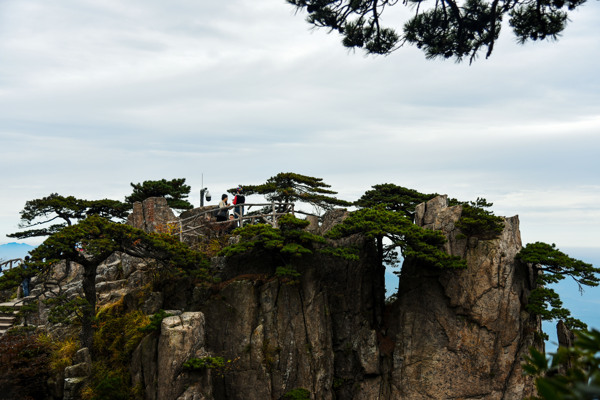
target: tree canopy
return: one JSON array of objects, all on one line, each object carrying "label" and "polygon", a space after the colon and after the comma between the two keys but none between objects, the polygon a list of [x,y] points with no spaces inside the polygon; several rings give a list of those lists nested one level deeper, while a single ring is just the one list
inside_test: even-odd
[{"label": "tree canopy", "polygon": [[318,208],[329,210],[336,206],[350,206],[351,203],[332,196],[338,193],[329,189],[331,186],[323,182],[323,178],[317,178],[295,173],[280,173],[268,179],[265,183],[257,185],[243,185],[245,195],[259,194],[264,195],[268,201],[285,203],[286,202],[295,202],[299,201],[308,203]]},{"label": "tree canopy", "polygon": [[[418,260],[426,265],[441,268],[466,268],[466,262],[459,257],[452,256],[445,252],[442,247],[447,240],[441,232],[422,228],[416,225],[401,212],[390,211],[381,206],[361,209],[351,213],[342,223],[335,226],[328,232],[327,237],[337,239],[359,233],[363,235],[368,239],[376,240],[380,263],[394,264],[397,256],[395,249],[399,248],[404,256]],[[389,244],[383,242],[384,237]]]},{"label": "tree canopy", "polygon": [[316,251],[322,251],[326,242],[323,237],[309,232],[304,229],[309,225],[308,221],[299,219],[289,213],[279,218],[278,223],[279,228],[277,229],[268,224],[260,224],[250,225],[234,230],[233,234],[240,238],[237,242],[223,249],[219,254],[226,257],[253,252],[265,252],[274,256],[278,265],[276,271],[278,277],[287,283],[297,283],[296,278],[301,275],[295,269],[294,262],[305,255],[312,254]]},{"label": "tree canopy", "polygon": [[[72,225],[78,221],[90,215],[98,215],[104,218],[122,220],[127,216],[129,208],[128,205],[119,201],[107,199],[97,200],[88,200],[75,198],[74,196],[62,196],[56,193],[54,193],[42,198],[27,201],[24,208],[20,213],[21,217],[19,228],[27,230],[10,234],[6,236],[22,239],[32,237],[49,236],[59,231],[64,227]],[[58,223],[51,224],[53,221]]]},{"label": "tree canopy", "polygon": [[[459,62],[468,56],[471,62],[484,50],[486,58],[490,56],[501,31],[502,21],[508,17],[508,23],[520,43],[533,40],[557,39],[566,26],[568,19],[568,13],[583,4],[586,0],[467,0],[463,1],[451,0],[444,0],[428,3],[422,0],[406,0],[402,2],[395,0],[286,0],[293,6],[308,13],[307,21],[317,27],[323,27],[342,35],[342,45],[351,48],[362,48],[369,54],[388,54],[406,43],[416,46],[424,51],[427,58],[453,58]],[[387,8],[401,5],[409,7],[412,14],[401,28],[384,26],[383,17]]]},{"label": "tree canopy", "polygon": [[538,242],[531,244],[527,244],[515,257],[523,262],[532,264],[537,274],[536,279],[537,286],[531,293],[527,307],[529,311],[539,315],[545,320],[563,320],[568,329],[582,329],[587,326],[578,319],[572,317],[570,311],[564,308],[558,293],[547,285],[559,282],[567,277],[571,278],[579,285],[580,291],[585,286],[597,286],[600,282],[600,268],[593,267],[593,265],[571,257],[557,249],[555,244],[550,245],[542,242]]},{"label": "tree canopy", "polygon": [[[465,268],[466,264],[458,257],[451,257],[441,249],[446,240],[441,232],[423,229],[413,223],[416,206],[439,195],[435,194],[425,194],[415,190],[389,183],[373,185],[371,190],[366,191],[354,204],[362,209],[350,214],[349,218],[330,232],[331,237],[340,237],[360,232],[369,237],[375,238],[381,262],[390,265],[396,264],[398,259],[397,248],[404,256],[419,260],[425,264],[442,268]],[[448,199],[449,205],[462,205],[461,216],[456,225],[466,237],[474,236],[483,239],[493,239],[503,231],[503,219],[484,209],[493,205],[484,199],[479,198],[474,202],[462,202],[455,199]]]},{"label": "tree canopy", "polygon": [[125,202],[132,204],[135,202],[141,202],[150,197],[165,197],[169,206],[173,209],[178,210],[185,210],[192,209],[193,206],[187,199],[191,190],[190,186],[185,184],[185,177],[168,181],[166,179],[156,180],[149,180],[142,183],[131,183],[133,190],[132,194],[125,198]]},{"label": "tree canopy", "polygon": [[321,236],[315,235],[303,229],[310,225],[308,221],[299,219],[290,214],[287,214],[278,219],[278,229],[274,228],[268,224],[261,224],[249,225],[245,227],[236,229],[233,233],[239,236],[239,242],[225,248],[219,255],[230,256],[245,253],[251,251],[276,251],[281,257],[281,261],[284,265],[289,263],[290,258],[299,257],[305,254],[310,254],[313,252],[315,243],[324,244],[325,240]]},{"label": "tree canopy", "polygon": [[419,204],[427,201],[437,196],[437,194],[427,194],[421,193],[415,190],[389,183],[373,185],[371,190],[367,190],[355,203],[360,208],[376,207],[380,205],[384,206],[387,210],[401,213],[412,219],[414,217],[415,207]]}]

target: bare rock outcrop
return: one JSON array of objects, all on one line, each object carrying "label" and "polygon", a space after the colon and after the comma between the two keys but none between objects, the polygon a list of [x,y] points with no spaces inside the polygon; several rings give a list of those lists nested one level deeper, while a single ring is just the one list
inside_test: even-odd
[{"label": "bare rock outcrop", "polygon": [[168,229],[168,223],[177,219],[170,207],[168,206],[167,201],[164,197],[152,197],[146,199],[142,202],[135,202],[133,205],[133,209],[127,220],[128,224],[136,228],[141,229],[147,232],[166,232]]},{"label": "bare rock outcrop", "polygon": [[205,322],[204,315],[200,312],[175,312],[175,315],[163,319],[159,337],[152,334],[145,337],[133,353],[131,367],[133,384],[144,388],[145,398],[155,400],[190,399],[200,400],[213,399],[209,373],[194,374],[184,370],[183,364],[190,359],[203,357],[208,355],[205,350]]},{"label": "bare rock outcrop", "polygon": [[454,226],[461,213],[461,206],[447,207],[445,195],[417,207],[416,223],[427,228],[440,230],[449,238],[446,247],[449,253],[466,258],[468,269],[459,271],[440,271],[428,269],[406,260],[402,269],[398,297],[390,330],[394,331],[396,345],[393,356],[392,377],[392,398],[413,399],[427,398],[498,399],[519,399],[532,394],[533,383],[521,373],[521,356],[531,346],[536,344],[534,333],[540,329],[539,320],[530,316],[524,309],[531,286],[527,266],[515,262],[515,255],[521,248],[518,217],[506,218],[504,230],[499,238],[491,240],[480,240],[462,237]]}]

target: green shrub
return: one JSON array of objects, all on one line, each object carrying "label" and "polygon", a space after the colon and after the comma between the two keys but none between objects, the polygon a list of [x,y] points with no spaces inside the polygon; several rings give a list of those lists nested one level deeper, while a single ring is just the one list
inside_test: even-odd
[{"label": "green shrub", "polygon": [[144,333],[159,332],[162,324],[162,320],[167,317],[172,316],[172,314],[167,313],[161,309],[150,317],[150,322],[146,325],[138,329],[139,331]]},{"label": "green shrub", "polygon": [[310,400],[310,392],[307,390],[303,388],[297,388],[289,391],[284,394],[282,398],[284,400]]},{"label": "green shrub", "polygon": [[43,344],[51,350],[49,368],[54,373],[63,372],[66,367],[71,365],[74,357],[79,348],[79,342],[75,336],[67,337],[59,340],[45,333],[43,333],[38,336],[38,341]]},{"label": "green shrub", "polygon": [[103,308],[97,313],[96,320],[97,329],[94,336],[94,346],[100,359],[104,359],[124,364],[128,362],[131,355],[145,334],[140,328],[147,326],[149,323],[149,318],[142,312],[138,310],[129,313],[125,313],[122,301]]},{"label": "green shrub", "polygon": [[97,362],[93,365],[91,382],[88,385],[82,392],[82,400],[127,400],[131,398],[130,393],[130,377],[127,369],[123,367],[109,367],[102,362]]},{"label": "green shrub", "polygon": [[196,358],[192,358],[187,361],[183,364],[184,369],[193,371],[195,370],[216,369],[220,369],[224,368],[226,363],[224,357],[216,357],[206,356],[208,357]]},{"label": "green shrub", "polygon": [[302,275],[296,269],[291,266],[284,267],[276,267],[276,276],[284,283],[290,285],[298,284],[300,282],[298,278]]}]

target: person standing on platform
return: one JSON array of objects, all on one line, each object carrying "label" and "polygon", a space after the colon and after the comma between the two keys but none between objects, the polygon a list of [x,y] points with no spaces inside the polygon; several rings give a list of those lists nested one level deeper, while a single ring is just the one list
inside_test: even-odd
[{"label": "person standing on platform", "polygon": [[228,214],[229,216],[228,207],[230,206],[228,202],[228,198],[227,194],[223,194],[222,199],[219,204],[219,210],[217,214],[216,219],[217,222],[226,221],[228,220]]},{"label": "person standing on platform", "polygon": [[241,219],[243,217],[244,213],[244,209],[245,197],[242,193],[243,193],[243,190],[241,186],[237,186],[236,194],[233,201],[234,209],[234,215],[236,219],[240,219],[239,223],[238,225],[241,227],[243,222]]}]

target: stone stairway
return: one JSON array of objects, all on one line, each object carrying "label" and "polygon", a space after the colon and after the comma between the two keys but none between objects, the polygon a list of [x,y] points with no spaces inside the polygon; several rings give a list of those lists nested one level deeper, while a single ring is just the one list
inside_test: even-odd
[{"label": "stone stairway", "polygon": [[5,332],[12,327],[16,319],[16,315],[23,304],[22,298],[17,300],[1,303],[0,304],[0,336],[4,335]]}]

